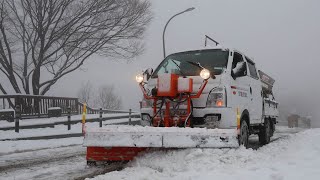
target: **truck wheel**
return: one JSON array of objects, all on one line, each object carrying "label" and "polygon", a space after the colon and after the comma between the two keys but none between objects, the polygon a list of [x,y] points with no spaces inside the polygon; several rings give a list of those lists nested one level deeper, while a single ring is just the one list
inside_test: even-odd
[{"label": "truck wheel", "polygon": [[94,161],[87,161],[87,165],[90,166],[97,166],[97,163]]},{"label": "truck wheel", "polygon": [[270,129],[271,127],[270,132],[270,136],[271,138],[274,134],[275,130],[275,123],[273,119],[271,119],[270,124]]},{"label": "truck wheel", "polygon": [[246,121],[244,120],[242,121],[241,122],[240,130],[239,143],[240,145],[244,145],[247,149],[248,148],[249,140],[248,142],[249,136],[249,129]]},{"label": "truck wheel", "polygon": [[259,135],[259,142],[263,145],[268,144],[270,141],[271,133],[272,129],[271,128],[271,124],[269,119],[265,119],[264,126],[260,131],[258,135]]}]

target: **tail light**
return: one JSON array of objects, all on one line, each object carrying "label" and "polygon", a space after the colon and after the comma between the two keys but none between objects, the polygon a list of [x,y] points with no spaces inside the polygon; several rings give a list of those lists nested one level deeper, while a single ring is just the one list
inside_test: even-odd
[{"label": "tail light", "polygon": [[209,93],[206,105],[206,107],[226,107],[226,95],[225,88],[219,87],[217,88],[215,88]]}]

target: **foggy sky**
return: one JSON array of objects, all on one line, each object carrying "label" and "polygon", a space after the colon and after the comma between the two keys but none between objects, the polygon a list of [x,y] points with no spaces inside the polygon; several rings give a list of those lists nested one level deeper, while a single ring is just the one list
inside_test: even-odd
[{"label": "foggy sky", "polygon": [[289,113],[294,112],[304,115],[311,115],[313,123],[320,121],[319,102],[319,78],[320,60],[319,56],[320,48],[320,10],[320,0],[274,0],[270,1],[242,0],[166,0],[151,0],[154,17],[145,37],[146,47],[145,53],[130,63],[118,60],[95,56],[85,63],[82,71],[78,71],[64,78],[53,87],[49,94],[63,96],[76,96],[76,92],[83,82],[90,80],[95,86],[106,84],[114,84],[124,103],[124,108],[138,109],[138,101],[143,97],[134,79],[135,75],[145,68],[150,67],[154,68],[163,60],[162,43],[162,33],[164,25],[171,16],[190,7],[195,7],[196,9],[179,16],[172,20],[166,31],[166,45],[167,55],[179,51],[203,48],[204,40],[204,35],[208,35],[221,43],[224,47],[236,48],[255,60],[258,68],[265,72],[275,79],[275,93],[282,110]]}]

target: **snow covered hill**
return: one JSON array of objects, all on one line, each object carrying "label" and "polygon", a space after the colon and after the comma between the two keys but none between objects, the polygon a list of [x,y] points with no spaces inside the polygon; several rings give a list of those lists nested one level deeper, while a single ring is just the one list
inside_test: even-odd
[{"label": "snow covered hill", "polygon": [[94,178],[95,180],[110,179],[126,179],[149,180],[171,179],[178,180],[183,179],[210,180],[208,179],[229,180],[258,180],[316,180],[320,179],[320,129],[311,129],[296,134],[292,134],[284,138],[278,140],[260,148],[257,150],[241,148],[237,149],[197,149],[173,150],[149,152],[137,158],[125,169],[121,171],[117,171],[98,176]]}]

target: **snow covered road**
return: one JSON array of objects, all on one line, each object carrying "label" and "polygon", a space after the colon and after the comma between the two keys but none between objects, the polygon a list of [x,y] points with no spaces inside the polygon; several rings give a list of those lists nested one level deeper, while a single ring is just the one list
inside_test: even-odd
[{"label": "snow covered road", "polygon": [[[36,150],[30,150],[20,151],[8,153],[2,153],[0,157],[0,179],[12,180],[39,179],[57,179],[55,180],[64,179],[72,179],[86,177],[103,173],[108,172],[108,169],[101,167],[87,167],[85,157],[85,147],[82,147],[82,145],[71,145],[60,147],[53,147],[59,144],[55,144],[49,148],[43,148],[35,146]],[[68,138],[65,140],[68,140],[74,144],[81,142],[83,138]],[[55,140],[48,140],[49,142],[53,142]]]},{"label": "snow covered road", "polygon": [[[152,152],[142,155],[128,165],[128,167],[121,171],[117,171],[98,176],[94,178],[95,180],[110,179],[116,180],[120,179],[122,180],[131,179],[140,180],[151,179],[155,180],[166,179],[178,180],[183,179],[210,180],[208,179],[241,180],[302,180],[320,180],[320,129],[311,129],[295,134],[290,134],[256,150],[248,149],[241,147],[237,149],[202,149],[196,148],[192,149],[160,151]],[[279,134],[287,134],[283,132]],[[291,133],[289,130],[287,133]]]},{"label": "snow covered road", "polygon": [[[262,147],[258,144],[256,136],[251,138],[251,142],[256,150],[240,148],[241,149],[202,149],[172,150],[148,153],[141,156],[131,163],[129,163],[127,168],[122,171],[117,171],[96,177],[96,179],[196,179],[208,179],[214,177],[234,179],[241,174],[251,177],[260,177],[260,175],[255,176],[256,172],[263,175],[262,172],[270,173],[274,172],[276,178],[268,178],[273,179],[278,178],[277,170],[272,170],[271,165],[267,164],[269,158],[273,160],[275,155],[284,154],[288,149],[287,145],[296,142],[292,140],[295,135],[289,135],[297,130],[280,130],[275,135],[274,141],[269,145]],[[81,177],[87,177],[111,171],[103,167],[90,167],[86,166],[85,153],[85,149],[82,145],[82,138],[70,138],[55,140],[46,140],[45,144],[43,140],[9,142],[4,141],[7,148],[1,147],[0,158],[0,179],[10,180],[29,179],[75,179]],[[228,173],[231,169],[235,174]],[[239,168],[246,168],[243,172]],[[290,162],[295,163],[294,158]],[[20,145],[23,142],[24,146]]]}]

